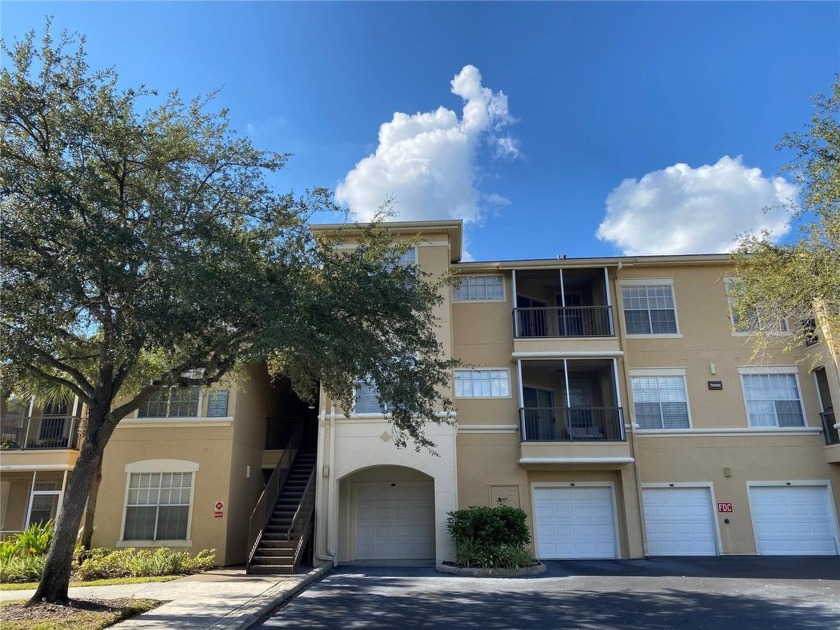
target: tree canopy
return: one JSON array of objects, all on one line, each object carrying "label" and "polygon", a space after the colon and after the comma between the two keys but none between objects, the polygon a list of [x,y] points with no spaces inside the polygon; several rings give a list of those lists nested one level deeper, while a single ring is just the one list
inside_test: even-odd
[{"label": "tree canopy", "polygon": [[39,46],[34,34],[3,49],[11,63],[0,71],[0,236],[2,243],[0,322],[2,338],[0,365],[4,382],[42,381],[68,389],[89,407],[87,430],[69,486],[42,582],[33,600],[66,601],[73,545],[93,475],[116,424],[166,385],[210,385],[245,363],[266,360],[273,371],[287,373],[303,393],[317,381],[350,409],[356,379],[370,378],[388,406],[398,445],[433,446],[423,433],[424,422],[444,422],[451,403],[439,394],[450,378],[452,364],[437,338],[434,314],[445,281],[396,264],[407,245],[393,242],[384,226],[374,224],[354,233],[356,249],[336,249],[334,241],[313,237],[306,223],[315,211],[335,210],[330,192],[319,187],[300,195],[275,192],[265,176],[283,167],[290,155],[261,151],[229,127],[226,111],[211,112],[212,97],[183,102],[176,92],[163,97],[146,88],[123,89],[114,69],[92,70],[87,66],[83,38],[64,34],[55,40],[48,26]]},{"label": "tree canopy", "polygon": [[800,190],[801,198],[790,202],[792,217],[799,227],[798,239],[791,243],[774,244],[767,234],[751,235],[743,239],[736,255],[739,282],[735,286],[735,310],[742,320],[751,320],[759,349],[778,339],[778,321],[785,319],[792,330],[789,346],[813,342],[818,335],[837,365],[840,357],[840,75],[837,75],[829,96],[820,94],[814,97],[815,113],[804,131],[786,134],[777,148],[793,151],[794,157],[785,167]]}]

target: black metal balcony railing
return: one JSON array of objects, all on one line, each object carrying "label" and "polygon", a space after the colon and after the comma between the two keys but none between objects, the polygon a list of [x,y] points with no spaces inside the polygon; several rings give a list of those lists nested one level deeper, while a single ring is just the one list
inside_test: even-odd
[{"label": "black metal balcony railing", "polygon": [[527,407],[520,409],[520,425],[522,441],[557,441],[580,442],[605,441],[625,441],[625,435],[622,408],[579,408]]},{"label": "black metal balcony railing", "polygon": [[840,444],[840,432],[834,428],[835,422],[835,415],[833,410],[820,413],[826,445],[831,445]]},{"label": "black metal balcony railing", "polygon": [[538,307],[518,308],[514,309],[515,336],[519,338],[550,337],[603,337],[614,336],[614,329],[612,325],[612,310],[610,306],[572,306],[570,307]]},{"label": "black metal balcony railing", "polygon": [[57,449],[78,449],[78,430],[80,418],[62,414],[25,417],[7,417],[0,419],[0,450]]}]

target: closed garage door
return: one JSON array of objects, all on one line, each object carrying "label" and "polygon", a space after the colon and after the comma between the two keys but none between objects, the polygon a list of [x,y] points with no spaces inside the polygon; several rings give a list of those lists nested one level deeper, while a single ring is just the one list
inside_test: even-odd
[{"label": "closed garage door", "polygon": [[716,555],[717,551],[713,518],[711,495],[709,488],[672,488],[648,488],[643,490],[645,521],[649,554],[654,556],[673,555],[708,556]]},{"label": "closed garage door", "polygon": [[540,559],[582,558],[615,558],[619,554],[616,539],[612,487],[566,487],[534,488],[535,527],[537,554]]},{"label": "closed garage door", "polygon": [[372,482],[355,484],[356,543],[354,557],[358,560],[426,560],[434,558],[434,543],[433,482]]},{"label": "closed garage door", "polygon": [[824,486],[781,486],[777,487],[750,487],[750,502],[758,552],[763,555],[833,555],[837,553],[833,524],[835,517],[830,507],[828,489]]}]

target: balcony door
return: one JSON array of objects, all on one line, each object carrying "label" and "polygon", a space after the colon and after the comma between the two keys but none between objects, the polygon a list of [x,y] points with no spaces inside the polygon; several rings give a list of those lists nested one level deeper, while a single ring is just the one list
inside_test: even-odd
[{"label": "balcony door", "polygon": [[544,337],[548,336],[547,316],[547,302],[537,299],[528,297],[521,295],[517,295],[517,309],[525,309],[518,311],[519,325],[517,334],[521,337]]},{"label": "balcony door", "polygon": [[569,398],[568,429],[571,439],[590,439],[603,438],[603,434],[596,435],[596,429],[593,420],[594,397],[592,383],[589,379],[569,379]]},{"label": "balcony door", "polygon": [[52,402],[45,405],[39,433],[38,441],[45,441],[50,440],[57,443],[64,437],[65,422],[69,414],[69,408],[67,403],[61,402]]},{"label": "balcony door", "polygon": [[552,390],[543,389],[532,387],[523,387],[523,396],[525,420],[527,439],[532,440],[557,440],[555,404],[555,396]]}]

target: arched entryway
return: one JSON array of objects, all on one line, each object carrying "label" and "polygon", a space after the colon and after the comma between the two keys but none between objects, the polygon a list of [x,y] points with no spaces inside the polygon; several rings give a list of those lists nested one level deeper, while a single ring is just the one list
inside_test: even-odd
[{"label": "arched entryway", "polygon": [[358,470],[342,478],[339,483],[339,561],[384,565],[417,564],[435,563],[435,498],[434,479],[418,470],[404,466],[383,465]]}]

